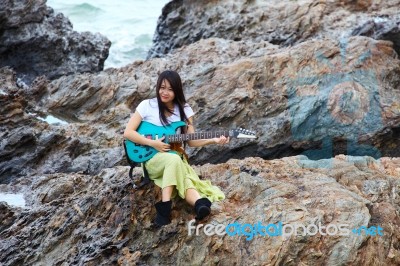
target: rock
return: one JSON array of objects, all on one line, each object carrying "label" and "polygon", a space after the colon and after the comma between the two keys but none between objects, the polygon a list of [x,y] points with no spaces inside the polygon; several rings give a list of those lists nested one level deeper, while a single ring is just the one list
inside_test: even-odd
[{"label": "rock", "polygon": [[[328,158],[337,153],[366,154],[377,156],[397,156],[398,139],[389,137],[397,132],[399,117],[396,107],[399,97],[394,90],[385,90],[396,83],[397,61],[389,42],[377,42],[367,38],[350,38],[347,42],[315,41],[294,47],[289,51],[266,43],[236,42],[213,39],[202,41],[177,51],[169,56],[182,74],[188,100],[198,114],[195,122],[198,129],[211,130],[240,126],[258,131],[257,142],[241,141],[231,141],[230,148],[221,153],[220,147],[207,147],[190,151],[194,164],[212,161],[223,161],[233,157],[241,158],[254,155],[270,158],[299,154],[306,150],[305,154],[311,158]],[[12,74],[4,75],[15,91],[21,94],[19,107],[14,106],[18,101],[7,99],[3,105],[4,115],[8,112],[20,114],[21,120],[15,121],[4,119],[4,128],[11,132],[3,142],[3,176],[26,173],[35,169],[36,173],[75,172],[97,173],[103,168],[123,163],[122,134],[129,114],[142,99],[154,95],[152,85],[155,81],[158,68],[174,68],[162,59],[154,59],[145,63],[139,62],[118,70],[109,69],[97,75],[89,74],[67,76],[49,83],[44,79],[36,81],[31,89],[19,89],[16,81],[11,78]],[[65,126],[53,126],[35,119],[37,129],[27,128],[21,132],[19,126],[26,127],[29,114],[22,114],[23,110],[56,114],[70,122]],[[343,90],[347,85],[354,88],[354,103],[360,102],[363,112],[358,112],[350,105],[337,109],[345,95]],[[218,106],[223,106],[223,110],[216,110]],[[315,91],[320,87],[328,90]],[[379,98],[370,98],[377,94]],[[358,47],[366,47],[363,51]],[[11,101],[13,107],[8,107]]]},{"label": "rock", "polygon": [[89,32],[79,33],[75,32],[70,21],[60,13],[54,13],[53,9],[46,6],[46,1],[6,0],[0,4],[0,51],[0,67],[8,66],[13,68],[17,73],[19,77],[27,83],[31,83],[36,77],[44,75],[49,79],[53,79],[74,73],[97,72],[103,69],[111,43],[108,39],[98,33],[93,34]]},{"label": "rock", "polygon": [[[4,132],[10,131],[2,141],[3,148],[1,155],[0,166],[3,182],[8,182],[11,176],[22,176],[31,172],[37,174],[79,172],[98,174],[103,168],[126,164],[122,147],[122,134],[131,113],[142,99],[155,96],[154,86],[158,73],[165,69],[175,69],[182,74],[186,97],[196,112],[195,125],[198,130],[209,131],[242,127],[258,132],[256,141],[232,140],[229,147],[209,146],[189,150],[192,163],[222,162],[232,158],[255,156],[274,158],[303,154],[312,159],[321,159],[344,153],[352,155],[368,155],[378,158],[382,156],[398,156],[400,114],[398,107],[400,96],[395,88],[398,82],[399,62],[390,42],[378,41],[365,37],[353,37],[341,42],[330,40],[305,42],[290,49],[278,47],[267,43],[237,42],[218,39],[208,39],[180,49],[168,56],[168,60],[156,58],[145,62],[137,62],[120,69],[109,69],[98,74],[81,74],[66,76],[53,81],[36,80],[31,89],[19,89],[16,80],[11,78],[11,74],[4,74],[9,86],[20,95],[19,100],[10,100],[15,93],[4,90],[4,104],[0,107],[6,118],[11,114],[18,114],[18,119],[3,119]],[[67,121],[67,125],[52,125],[34,118],[33,114],[53,114]]]},{"label": "rock", "polygon": [[0,200],[0,221],[1,219],[0,228],[0,232],[7,229],[8,228],[13,225],[18,216],[18,210],[16,210],[8,205],[8,204]]},{"label": "rock", "polygon": [[[36,108],[37,98],[47,93],[48,80],[44,79],[37,79],[33,85],[27,88],[19,87],[15,72],[7,68],[0,68],[1,85],[0,92],[0,134],[1,138],[0,145],[0,183],[8,183],[13,179],[27,175],[49,173],[73,172],[98,173],[104,168],[118,165],[123,159],[123,151],[121,147],[111,147],[106,139],[113,141],[113,134],[102,128],[102,126],[94,127],[77,124],[68,124],[64,125],[50,124],[39,119],[44,111]],[[99,138],[93,137],[99,134],[103,136]]]},{"label": "rock", "polygon": [[[105,169],[97,175],[73,174],[54,174],[28,177],[31,181],[24,190],[27,195],[28,208],[13,217],[13,223],[6,226],[8,219],[0,221],[0,261],[3,265],[28,264],[117,264],[121,265],[188,264],[195,262],[201,264],[242,265],[249,261],[256,264],[358,265],[362,264],[371,265],[377,260],[386,265],[394,265],[400,263],[399,239],[400,235],[397,229],[400,225],[398,195],[400,188],[400,160],[396,158],[383,158],[376,160],[371,157],[356,157],[340,155],[328,160],[312,161],[303,156],[289,157],[277,160],[264,160],[260,158],[233,159],[223,164],[208,164],[194,167],[196,171],[224,191],[227,199],[213,204],[211,217],[195,232],[196,225],[189,230],[189,223],[195,215],[192,208],[183,200],[175,199],[172,214],[172,223],[160,229],[151,228],[151,221],[155,214],[154,204],[161,195],[152,183],[141,190],[132,190],[133,181],[128,178],[128,167],[116,167]],[[280,224],[286,225],[285,236],[262,236],[261,231],[248,231],[243,235],[222,235],[206,233],[204,227],[234,224],[238,226]],[[55,183],[60,189],[60,196],[42,201],[43,192],[53,190]],[[310,228],[309,233],[305,234],[300,230],[292,234],[289,225]],[[141,174],[141,168],[134,168],[134,178],[138,179]],[[369,186],[380,193],[370,193]],[[320,167],[309,167],[317,161]],[[316,226],[321,230],[315,231],[310,230]],[[340,225],[348,231],[338,229]],[[14,209],[7,207],[9,213]],[[390,256],[385,255],[390,249]]]},{"label": "rock", "polygon": [[367,36],[376,39],[387,40],[393,42],[395,51],[400,55],[400,19],[395,20],[385,17],[381,17],[383,18],[378,18],[369,20],[362,25],[353,30],[352,35],[355,36]]},{"label": "rock", "polygon": [[212,1],[190,2],[180,0],[170,2],[163,8],[153,40],[153,45],[148,54],[148,58],[161,57],[180,47],[194,43],[200,40],[214,37],[237,41],[244,40],[251,40],[257,43],[264,41],[283,46],[289,46],[317,38],[322,39],[326,38],[337,39],[350,36],[353,30],[363,24],[368,20],[381,18],[395,21],[398,16],[397,8],[400,2],[399,0],[391,1],[309,1],[253,1],[249,0],[233,1]]},{"label": "rock", "polygon": [[[95,38],[94,44],[72,30],[72,25],[60,14],[56,14],[41,1],[7,1],[0,2],[0,62],[11,62],[8,47],[19,47],[30,59],[29,66],[34,71],[27,73],[17,54],[12,54],[15,66],[0,68],[0,192],[24,193],[26,206],[19,209],[0,201],[0,265],[7,265],[215,265],[267,264],[272,265],[400,265],[399,207],[400,173],[399,138],[400,109],[398,45],[397,41],[398,1],[271,1],[264,3],[253,1],[190,2],[172,1],[164,8],[151,56],[163,56],[133,63],[122,68],[100,71],[107,45],[103,37]],[[155,96],[154,85],[158,74],[165,69],[177,70],[181,74],[187,99],[196,112],[195,127],[204,131],[242,127],[258,131],[258,140],[232,140],[228,147],[210,146],[189,150],[190,161],[202,179],[209,179],[225,193],[227,199],[213,204],[210,218],[197,225],[190,222],[194,217],[193,208],[182,200],[175,199],[171,216],[172,223],[160,229],[153,228],[154,206],[161,196],[160,189],[151,184],[138,191],[132,188],[142,174],[142,168],[134,168],[132,181],[129,177],[122,147],[122,134],[130,114],[141,100]],[[62,65],[56,66],[41,54],[43,50]],[[232,229],[219,234],[209,233],[218,226]],[[43,119],[51,115],[63,121],[56,123]],[[69,51],[64,59],[56,57],[63,51]],[[200,10],[206,12],[201,17],[193,15]],[[87,51],[96,58],[82,56]],[[282,236],[274,236],[283,227]],[[77,68],[80,63],[90,67]],[[65,47],[78,40],[79,44]]]},{"label": "rock", "polygon": [[[363,37],[352,37],[343,41],[323,40],[309,41],[290,48],[279,48],[266,42],[256,43],[242,41],[238,42],[215,39],[203,40],[180,49],[162,59],[157,58],[132,64],[118,70],[110,69],[97,74],[87,74],[64,77],[50,83],[48,92],[39,103],[40,108],[62,116],[71,121],[90,122],[105,124],[115,132],[122,132],[128,120],[130,114],[141,100],[154,96],[154,86],[158,73],[164,69],[175,69],[182,74],[186,97],[196,112],[195,125],[198,130],[209,131],[242,127],[257,131],[257,141],[232,140],[228,148],[213,146],[190,150],[192,163],[222,162],[232,158],[243,158],[249,156],[259,156],[265,158],[274,158],[302,154],[314,159],[328,158],[337,154],[368,155],[378,158],[382,156],[399,156],[398,151],[399,140],[397,136],[400,122],[398,108],[400,97],[395,87],[398,81],[399,63],[391,43]],[[119,146],[122,139],[116,138],[114,144]]]}]

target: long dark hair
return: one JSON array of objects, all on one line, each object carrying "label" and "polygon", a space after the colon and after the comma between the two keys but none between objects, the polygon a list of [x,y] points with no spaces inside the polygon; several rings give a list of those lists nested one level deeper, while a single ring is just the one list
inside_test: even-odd
[{"label": "long dark hair", "polygon": [[160,94],[159,92],[163,81],[166,80],[169,82],[173,90],[175,96],[173,102],[178,105],[181,120],[185,122],[188,121],[184,111],[184,107],[186,103],[186,100],[183,91],[183,87],[181,79],[178,73],[170,70],[166,70],[159,75],[157,82],[156,88],[156,92],[159,109],[160,122],[164,125],[168,124],[167,118],[165,114],[167,112],[173,114],[173,110],[170,110],[161,100]]}]

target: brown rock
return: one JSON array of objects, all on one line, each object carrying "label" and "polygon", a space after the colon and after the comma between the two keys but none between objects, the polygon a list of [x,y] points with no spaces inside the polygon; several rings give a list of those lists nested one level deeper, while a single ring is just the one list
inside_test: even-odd
[{"label": "brown rock", "polygon": [[[192,208],[182,200],[174,200],[172,224],[159,229],[153,229],[150,225],[155,214],[154,205],[160,195],[154,191],[154,184],[139,191],[132,190],[132,181],[127,176],[128,167],[116,167],[104,170],[97,176],[78,174],[57,174],[31,178],[34,182],[27,187],[20,184],[20,189],[25,191],[29,204],[28,209],[15,216],[12,224],[4,227],[8,220],[2,220],[0,228],[0,260],[4,265],[25,264],[114,264],[124,265],[157,264],[203,264],[242,265],[249,261],[255,264],[280,264],[335,265],[339,264],[354,265],[370,265],[378,262],[385,265],[396,265],[400,254],[398,249],[400,237],[397,229],[400,225],[398,213],[399,199],[396,195],[400,188],[400,173],[392,174],[392,169],[400,168],[400,161],[395,158],[383,158],[377,161],[370,157],[356,157],[341,155],[332,159],[312,161],[302,156],[267,161],[260,158],[247,158],[243,160],[231,160],[224,164],[196,166],[196,170],[221,188],[226,195],[226,200],[213,204],[211,217],[189,235],[189,222],[194,216]],[[236,224],[235,226],[280,224],[286,225],[285,236],[264,236],[254,228],[243,235],[207,235],[203,226],[209,226]],[[63,196],[43,204],[38,198],[42,191],[47,191],[56,183],[63,187],[72,181],[74,185],[74,192],[60,191]],[[291,234],[290,226],[299,226],[299,231]],[[136,168],[134,172],[135,179],[140,176],[141,168]],[[310,230],[304,235],[301,225]],[[339,224],[350,231],[338,230]]]}]

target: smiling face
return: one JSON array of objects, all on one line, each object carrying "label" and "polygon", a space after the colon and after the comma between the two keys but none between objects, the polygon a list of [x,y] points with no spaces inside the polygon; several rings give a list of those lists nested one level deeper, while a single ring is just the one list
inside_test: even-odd
[{"label": "smiling face", "polygon": [[164,79],[161,84],[159,91],[159,95],[161,100],[168,108],[172,108],[173,106],[173,101],[175,97],[175,95],[174,91],[169,82],[167,79]]},{"label": "smiling face", "polygon": [[[186,103],[185,97],[183,91],[183,87],[181,79],[179,75],[176,71],[166,70],[159,74],[157,81],[156,88],[156,92],[157,100],[159,108],[160,120],[164,125],[168,124],[167,116],[169,116],[173,114],[180,115],[183,122],[186,118],[184,111],[184,107]],[[179,112],[175,112],[175,107],[178,106]]]}]

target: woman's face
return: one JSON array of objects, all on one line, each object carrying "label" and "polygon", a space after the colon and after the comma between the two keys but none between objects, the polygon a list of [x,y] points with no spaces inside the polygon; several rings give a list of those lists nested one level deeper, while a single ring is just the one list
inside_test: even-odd
[{"label": "woman's face", "polygon": [[172,104],[175,97],[175,96],[174,92],[168,80],[164,79],[161,84],[159,92],[160,98],[162,102],[166,104]]}]

